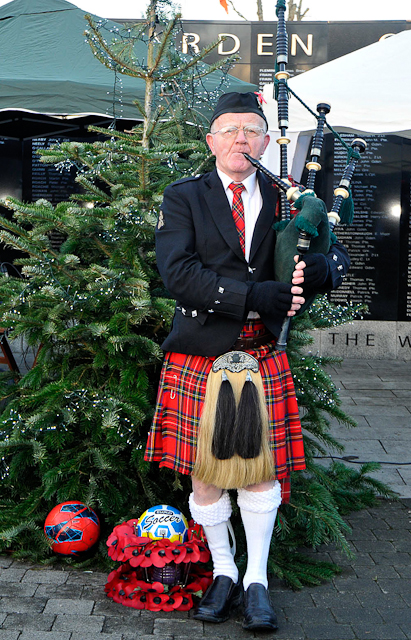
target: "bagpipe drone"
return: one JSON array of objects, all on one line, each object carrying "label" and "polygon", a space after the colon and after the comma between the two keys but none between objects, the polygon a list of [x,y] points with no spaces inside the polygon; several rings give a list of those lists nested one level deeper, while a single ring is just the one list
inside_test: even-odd
[{"label": "bagpipe drone", "polygon": [[[277,0],[276,11],[278,18],[276,52],[276,97],[278,108],[278,126],[281,136],[276,140],[280,146],[280,177],[275,176],[258,161],[247,154],[243,154],[253,165],[270,178],[280,191],[280,205],[281,221],[276,224],[277,238],[274,262],[274,272],[276,281],[291,282],[295,264],[294,257],[297,253],[301,261],[307,253],[318,253],[327,254],[334,239],[333,228],[340,222],[349,224],[352,220],[353,210],[350,188],[351,181],[357,161],[368,145],[362,138],[354,138],[349,149],[326,121],[326,116],[330,111],[330,105],[323,103],[317,105],[318,115],[313,114],[317,119],[317,127],[312,143],[310,154],[311,158],[306,164],[308,173],[306,190],[301,191],[299,187],[292,187],[288,173],[287,146],[291,140],[286,136],[289,123],[288,109],[289,89],[287,82],[290,76],[286,68],[288,61],[288,37],[285,20],[286,0]],[[324,202],[316,197],[314,191],[316,175],[321,168],[319,161],[323,145],[325,124],[337,136],[348,150],[348,160],[338,187],[334,190],[334,198],[331,210],[328,214]],[[280,335],[277,341],[276,348],[281,351],[286,350],[290,321],[289,317],[284,320]],[[298,313],[305,311],[313,302],[315,295],[308,297]],[[291,214],[290,202],[294,203],[294,208],[300,212],[292,218]]]}]

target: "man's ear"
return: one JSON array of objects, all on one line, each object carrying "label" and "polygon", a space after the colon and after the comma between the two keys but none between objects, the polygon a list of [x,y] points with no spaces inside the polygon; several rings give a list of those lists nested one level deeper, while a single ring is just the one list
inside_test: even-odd
[{"label": "man's ear", "polygon": [[214,144],[214,139],[212,134],[210,133],[209,132],[206,136],[206,141],[213,155],[215,155]]}]

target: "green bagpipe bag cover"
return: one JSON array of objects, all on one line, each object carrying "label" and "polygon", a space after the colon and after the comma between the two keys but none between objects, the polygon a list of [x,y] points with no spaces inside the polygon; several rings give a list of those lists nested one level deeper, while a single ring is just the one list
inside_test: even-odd
[{"label": "green bagpipe bag cover", "polygon": [[[277,232],[274,260],[274,268],[275,280],[282,282],[290,283],[295,266],[294,257],[299,253],[297,245],[301,230],[311,238],[309,249],[304,253],[317,253],[328,254],[332,241],[332,236],[329,225],[326,206],[324,202],[313,195],[303,195],[295,202],[295,207],[300,210],[291,221],[275,223],[274,228]],[[297,313],[300,314],[308,308],[315,298],[315,294],[308,298]]]}]

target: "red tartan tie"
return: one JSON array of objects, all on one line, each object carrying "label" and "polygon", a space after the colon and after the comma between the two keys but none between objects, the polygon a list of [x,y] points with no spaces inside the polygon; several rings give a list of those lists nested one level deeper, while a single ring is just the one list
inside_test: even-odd
[{"label": "red tartan tie", "polygon": [[233,196],[232,211],[233,217],[239,236],[240,244],[244,254],[245,254],[245,230],[244,207],[241,194],[245,188],[242,183],[232,183],[228,186],[233,192]]}]

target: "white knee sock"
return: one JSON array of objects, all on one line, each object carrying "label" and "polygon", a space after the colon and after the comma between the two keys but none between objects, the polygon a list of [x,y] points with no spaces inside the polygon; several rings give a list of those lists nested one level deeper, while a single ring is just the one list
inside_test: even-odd
[{"label": "white knee sock", "polygon": [[202,525],[207,539],[213,562],[213,577],[215,578],[219,575],[230,577],[236,584],[238,580],[238,570],[234,561],[234,556],[230,546],[228,522],[231,514],[231,505],[228,493],[224,492],[218,501],[210,505],[202,506],[194,502],[194,497],[193,492],[189,498],[189,505],[191,514],[195,522]]},{"label": "white knee sock", "polygon": [[256,492],[238,489],[238,502],[245,531],[247,543],[247,568],[243,580],[245,591],[251,583],[259,583],[268,588],[267,563],[271,539],[278,507],[281,503],[281,485],[277,481],[272,489],[262,492]]}]

